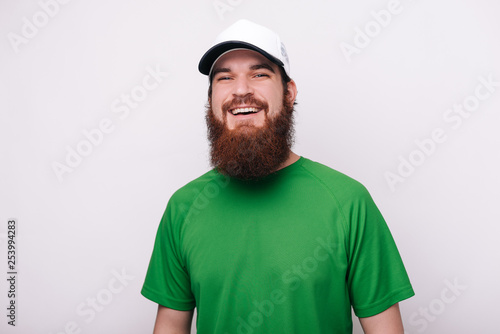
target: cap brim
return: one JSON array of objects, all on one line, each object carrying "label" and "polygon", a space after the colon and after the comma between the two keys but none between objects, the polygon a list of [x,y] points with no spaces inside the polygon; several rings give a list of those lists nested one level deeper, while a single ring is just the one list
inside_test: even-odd
[{"label": "cap brim", "polygon": [[204,54],[199,63],[198,69],[201,73],[205,75],[209,75],[212,67],[215,61],[223,54],[233,49],[247,49],[255,51],[260,53],[271,61],[279,66],[284,66],[283,62],[260,48],[259,48],[252,44],[240,41],[226,41],[218,44],[212,47]]}]

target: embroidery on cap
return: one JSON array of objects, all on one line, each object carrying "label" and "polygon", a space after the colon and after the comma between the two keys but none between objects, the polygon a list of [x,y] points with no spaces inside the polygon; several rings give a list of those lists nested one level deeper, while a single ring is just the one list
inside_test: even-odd
[{"label": "embroidery on cap", "polygon": [[290,62],[289,61],[286,49],[284,44],[282,42],[281,44],[281,52],[282,56],[286,59],[286,62]]}]

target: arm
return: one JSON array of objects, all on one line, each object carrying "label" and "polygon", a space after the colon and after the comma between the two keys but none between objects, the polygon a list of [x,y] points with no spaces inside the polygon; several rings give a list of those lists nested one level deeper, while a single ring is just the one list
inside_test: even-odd
[{"label": "arm", "polygon": [[190,334],[191,325],[193,314],[193,310],[187,311],[180,311],[172,309],[159,305],[158,311],[153,334]]},{"label": "arm", "polygon": [[370,317],[363,318],[359,318],[362,327],[365,334],[403,334],[404,330],[398,303],[396,303],[386,310],[380,313]]}]

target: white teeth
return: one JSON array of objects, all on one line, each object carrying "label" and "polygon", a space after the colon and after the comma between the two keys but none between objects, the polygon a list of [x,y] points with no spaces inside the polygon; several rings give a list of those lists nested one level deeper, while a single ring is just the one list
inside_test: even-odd
[{"label": "white teeth", "polygon": [[259,111],[259,109],[255,108],[238,108],[231,110],[231,112],[234,116],[235,115],[242,113],[246,113],[250,112],[255,113]]}]

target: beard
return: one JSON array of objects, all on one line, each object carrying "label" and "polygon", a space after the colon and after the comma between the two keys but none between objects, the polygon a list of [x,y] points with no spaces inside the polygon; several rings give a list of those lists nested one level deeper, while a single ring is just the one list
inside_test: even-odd
[{"label": "beard", "polygon": [[[287,102],[288,90],[283,95],[282,107],[279,113],[271,120],[268,116],[268,103],[254,99],[253,95],[248,95],[243,98],[239,97],[225,103],[222,107],[223,121],[216,119],[210,103],[207,104],[206,117],[210,147],[210,164],[220,173],[232,177],[245,180],[253,180],[262,178],[278,170],[281,165],[286,161],[290,154],[293,142],[294,128],[293,114],[294,110],[293,102]],[[228,129],[226,122],[226,116],[231,108],[240,105],[253,105],[261,108],[265,115],[265,121],[262,127],[257,127],[243,122],[233,130]]]}]

